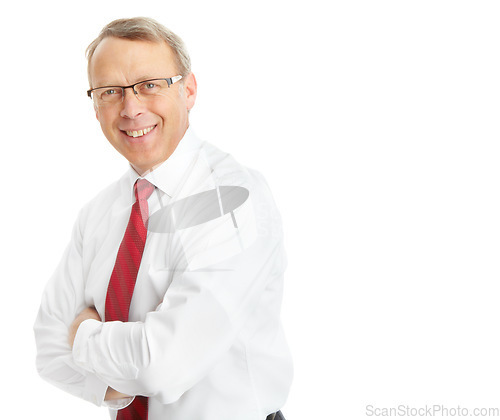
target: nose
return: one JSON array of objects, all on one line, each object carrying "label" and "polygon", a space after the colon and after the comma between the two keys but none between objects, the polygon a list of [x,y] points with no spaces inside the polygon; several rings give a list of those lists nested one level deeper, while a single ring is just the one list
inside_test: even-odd
[{"label": "nose", "polygon": [[133,119],[139,117],[143,113],[144,109],[144,105],[139,99],[135,93],[134,94],[133,88],[126,88],[123,93],[122,108],[120,112],[120,116],[124,118]]}]

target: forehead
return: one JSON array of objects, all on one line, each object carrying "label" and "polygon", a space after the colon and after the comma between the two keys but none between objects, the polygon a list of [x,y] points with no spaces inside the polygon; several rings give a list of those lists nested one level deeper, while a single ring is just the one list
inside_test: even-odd
[{"label": "forehead", "polygon": [[90,72],[91,82],[94,87],[98,86],[116,84],[130,84],[145,79],[159,77],[168,77],[175,76],[176,70],[175,57],[170,47],[164,42],[156,42],[136,40],[130,40],[112,37],[108,37],[103,39],[96,49],[90,63]]}]

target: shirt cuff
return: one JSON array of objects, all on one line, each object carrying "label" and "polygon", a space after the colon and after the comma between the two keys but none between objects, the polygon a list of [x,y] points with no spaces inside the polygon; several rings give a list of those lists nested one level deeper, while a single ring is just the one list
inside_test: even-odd
[{"label": "shirt cuff", "polygon": [[125,398],[105,401],[104,400],[104,405],[113,410],[119,410],[124,408],[131,404],[135,397],[129,397]]},{"label": "shirt cuff", "polygon": [[85,382],[83,398],[88,401],[99,407],[107,403],[104,400],[108,385],[101,380],[95,375],[91,373],[87,373],[85,380]]},{"label": "shirt cuff", "polygon": [[91,335],[98,331],[102,328],[102,322],[92,319],[87,319],[81,323],[77,331],[73,345],[72,353],[75,363],[79,366],[88,371],[93,372],[93,370],[89,362],[90,360],[88,353],[88,349],[87,344],[89,339]]},{"label": "shirt cuff", "polygon": [[106,406],[110,409],[117,410],[122,409],[131,404],[135,397],[129,397],[120,399],[104,401],[108,385],[105,383],[94,374],[89,361],[87,344],[88,340],[91,336],[102,328],[102,322],[92,319],[87,319],[81,323],[77,331],[73,345],[72,353],[75,363],[87,371],[83,398],[98,406]]},{"label": "shirt cuff", "polygon": [[108,387],[108,385],[101,380],[95,375],[91,373],[88,373],[85,380],[85,384],[83,398],[99,407],[101,406],[105,406],[110,409],[119,410],[124,408],[131,404],[135,397],[128,397],[124,398],[105,401],[105,397]]}]

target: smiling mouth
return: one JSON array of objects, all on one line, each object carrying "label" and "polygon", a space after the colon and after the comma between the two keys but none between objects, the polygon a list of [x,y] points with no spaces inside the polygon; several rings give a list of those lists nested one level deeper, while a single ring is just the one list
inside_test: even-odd
[{"label": "smiling mouth", "polygon": [[142,130],[132,131],[126,131],[124,132],[128,135],[127,136],[135,138],[137,137],[141,137],[147,134],[151,131],[157,126],[155,125],[150,127],[149,127]]}]

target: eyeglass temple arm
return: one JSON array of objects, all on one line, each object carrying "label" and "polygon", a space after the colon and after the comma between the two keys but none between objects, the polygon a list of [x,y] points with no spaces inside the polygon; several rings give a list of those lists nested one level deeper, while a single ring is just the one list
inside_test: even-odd
[{"label": "eyeglass temple arm", "polygon": [[177,75],[179,76],[175,76],[171,78],[170,79],[171,83],[168,85],[175,83],[180,80],[182,79],[182,75]]}]

